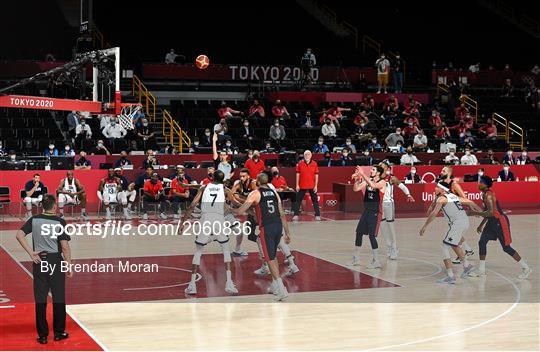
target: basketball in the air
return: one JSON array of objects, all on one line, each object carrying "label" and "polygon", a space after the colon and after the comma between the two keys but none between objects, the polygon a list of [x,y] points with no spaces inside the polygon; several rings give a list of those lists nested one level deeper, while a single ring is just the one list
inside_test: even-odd
[{"label": "basketball in the air", "polygon": [[210,62],[209,58],[205,55],[198,55],[195,61],[196,66],[200,69],[205,69],[209,66]]}]

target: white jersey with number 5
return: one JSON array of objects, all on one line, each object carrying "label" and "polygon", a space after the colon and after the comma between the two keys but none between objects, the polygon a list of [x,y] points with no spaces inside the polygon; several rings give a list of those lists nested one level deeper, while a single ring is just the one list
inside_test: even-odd
[{"label": "white jersey with number 5", "polygon": [[447,199],[447,203],[442,208],[443,212],[450,223],[459,222],[464,222],[468,224],[469,221],[466,213],[459,199],[459,197],[451,193],[445,195]]},{"label": "white jersey with number 5", "polygon": [[224,186],[223,184],[217,184],[209,183],[205,188],[203,192],[201,203],[201,208],[202,214],[215,214],[223,216],[224,214],[225,197]]}]

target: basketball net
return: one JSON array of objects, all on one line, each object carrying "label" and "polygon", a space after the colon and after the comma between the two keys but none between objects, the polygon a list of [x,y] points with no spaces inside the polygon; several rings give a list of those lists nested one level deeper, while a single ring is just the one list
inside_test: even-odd
[{"label": "basketball net", "polygon": [[118,117],[118,120],[124,129],[128,130],[132,130],[134,129],[133,120],[134,117],[141,108],[141,105],[124,105],[126,106],[122,106],[121,113]]}]

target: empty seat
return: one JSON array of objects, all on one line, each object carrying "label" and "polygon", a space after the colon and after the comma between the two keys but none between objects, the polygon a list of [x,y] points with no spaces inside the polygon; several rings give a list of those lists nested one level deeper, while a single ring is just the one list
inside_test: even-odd
[{"label": "empty seat", "polygon": [[18,129],[16,133],[18,139],[31,139],[32,137],[32,133],[30,129]]},{"label": "empty seat", "polygon": [[15,130],[11,129],[0,129],[0,138],[3,139],[11,138],[15,138]]},{"label": "empty seat", "polygon": [[40,128],[34,128],[32,131],[32,137],[35,139],[43,139],[48,138],[48,132],[46,129]]},{"label": "empty seat", "polygon": [[12,121],[12,125],[11,123],[12,128],[16,129],[23,128],[27,128],[27,120],[24,118],[19,117],[17,118],[13,118]]}]

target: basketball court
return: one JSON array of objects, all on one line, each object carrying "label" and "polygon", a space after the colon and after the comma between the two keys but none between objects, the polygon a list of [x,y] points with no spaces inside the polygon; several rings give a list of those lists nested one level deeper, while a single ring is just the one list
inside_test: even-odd
[{"label": "basketball court", "polygon": [[[529,280],[518,280],[519,268],[493,241],[488,247],[487,277],[460,279],[456,285],[443,285],[435,283],[444,273],[441,258],[440,242],[447,225],[440,217],[422,238],[417,234],[424,218],[402,218],[397,220],[399,257],[396,261],[383,259],[383,269],[368,270],[365,266],[371,257],[369,246],[362,248],[361,266],[350,266],[354,240],[355,214],[323,213],[323,222],[315,222],[312,215],[304,215],[299,222],[290,224],[293,238],[291,244],[300,272],[284,279],[290,294],[286,302],[275,302],[273,296],[265,293],[271,279],[252,274],[260,265],[255,243],[245,240],[244,247],[249,253],[249,257],[233,257],[233,278],[240,292],[236,297],[224,293],[225,278],[220,247],[215,243],[208,245],[202,258],[197,297],[187,297],[183,292],[190,279],[193,238],[186,236],[140,236],[96,238],[91,236],[78,236],[71,241],[75,263],[116,264],[120,262],[134,264],[157,264],[159,272],[117,273],[77,273],[66,287],[69,314],[68,328],[71,338],[54,344],[56,350],[304,350],[308,349],[401,350],[539,350],[539,330],[538,231],[540,220],[538,214],[510,215],[515,247],[534,270]],[[10,301],[2,304],[1,330],[6,332],[1,349],[26,350],[39,348],[34,339],[31,263],[13,236],[21,221],[2,222],[0,258],[2,265],[4,294]],[[473,233],[480,220],[473,218],[467,236],[476,251],[478,235]],[[381,253],[385,253],[384,240],[380,238]]]}]

